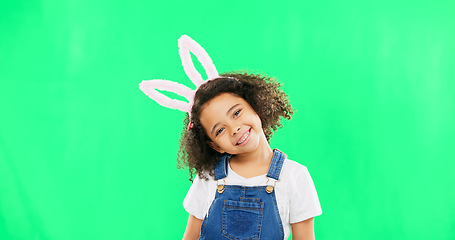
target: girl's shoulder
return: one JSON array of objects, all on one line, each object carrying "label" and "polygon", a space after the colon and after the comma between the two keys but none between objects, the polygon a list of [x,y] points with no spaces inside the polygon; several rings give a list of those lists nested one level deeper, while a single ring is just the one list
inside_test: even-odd
[{"label": "girl's shoulder", "polygon": [[283,170],[284,171],[292,173],[303,173],[308,172],[308,170],[306,166],[300,163],[290,159],[286,159],[283,164],[282,171],[283,174]]},{"label": "girl's shoulder", "polygon": [[217,182],[214,180],[214,176],[213,176],[207,172],[202,172],[201,175],[205,178],[202,178],[198,175],[200,174],[196,174],[193,180],[193,184],[197,183],[198,184],[208,184],[213,182]]},{"label": "girl's shoulder", "polygon": [[286,159],[283,164],[283,166],[280,175],[280,180],[282,180],[289,183],[290,182],[307,182],[311,177],[307,167],[304,165],[298,162],[288,159]]}]

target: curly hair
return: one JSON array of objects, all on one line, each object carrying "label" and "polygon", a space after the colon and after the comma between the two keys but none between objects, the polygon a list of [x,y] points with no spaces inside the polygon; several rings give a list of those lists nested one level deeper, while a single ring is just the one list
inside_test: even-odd
[{"label": "curly hair", "polygon": [[[189,181],[193,181],[193,176],[196,172],[201,179],[207,179],[205,172],[212,176],[218,159],[222,154],[211,148],[206,142],[211,140],[207,135],[199,119],[200,114],[204,104],[222,93],[230,93],[240,97],[247,101],[261,119],[262,127],[267,140],[269,142],[273,134],[278,128],[282,127],[281,118],[290,119],[294,111],[288,101],[288,97],[280,88],[282,85],[273,78],[263,76],[256,74],[231,72],[223,74],[218,78],[205,83],[196,91],[190,119],[188,113],[184,120],[184,128],[182,132],[177,159],[179,168],[183,168],[188,167],[189,173]],[[189,130],[186,129],[190,121],[194,126]]]}]

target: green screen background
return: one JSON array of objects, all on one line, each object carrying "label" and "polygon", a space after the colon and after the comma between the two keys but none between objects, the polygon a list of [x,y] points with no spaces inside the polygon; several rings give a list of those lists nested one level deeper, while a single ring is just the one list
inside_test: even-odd
[{"label": "green screen background", "polygon": [[271,145],[287,153],[290,158],[307,166],[314,180],[324,213],[315,219],[316,239],[455,239],[455,233],[455,149],[455,1],[290,1],[279,3],[275,1],[155,1],[19,0],[0,2],[0,239],[14,240],[180,239],[188,217],[181,204],[190,184],[186,171],[176,169],[176,156],[184,113],[159,106],[138,89],[139,81],[157,78],[168,79],[192,86],[182,69],[176,40],[183,34],[191,36],[208,51],[219,71],[246,70],[274,76],[281,82],[297,112],[274,136]]}]

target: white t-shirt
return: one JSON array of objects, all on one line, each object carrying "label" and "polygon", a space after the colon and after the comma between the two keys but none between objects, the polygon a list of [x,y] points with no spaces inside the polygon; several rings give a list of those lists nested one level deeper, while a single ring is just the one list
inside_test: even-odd
[{"label": "white t-shirt", "polygon": [[[275,190],[277,205],[284,229],[285,239],[289,237],[291,228],[290,224],[299,222],[322,214],[322,212],[315,187],[311,177],[306,167],[292,160],[285,159],[280,175],[280,179],[275,186]],[[213,177],[206,175],[210,180],[204,180],[196,176],[183,202],[183,205],[186,211],[197,218],[203,220],[215,197],[217,187],[217,183]],[[235,173],[229,165],[228,168],[228,174],[224,184],[229,185],[254,186],[265,186],[267,181],[266,174],[250,178],[245,178]]]}]

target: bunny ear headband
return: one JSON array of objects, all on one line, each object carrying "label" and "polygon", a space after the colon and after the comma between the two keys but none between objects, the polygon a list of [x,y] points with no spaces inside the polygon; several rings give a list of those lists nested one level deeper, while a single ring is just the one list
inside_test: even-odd
[{"label": "bunny ear headband", "polygon": [[[161,79],[147,80],[142,81],[139,85],[140,90],[159,104],[165,107],[173,109],[177,109],[181,111],[191,113],[191,109],[194,101],[194,97],[196,90],[205,82],[219,77],[218,73],[211,59],[205,50],[196,42],[187,35],[183,35],[178,39],[179,53],[185,73],[195,85],[196,89],[193,90],[182,84],[175,82]],[[200,73],[196,69],[192,61],[190,52],[194,54],[205,70],[208,78],[207,80],[203,80]],[[184,97],[189,101],[187,102],[170,98],[156,90],[162,90],[172,92]],[[189,130],[191,127],[191,122],[188,128]]]}]

